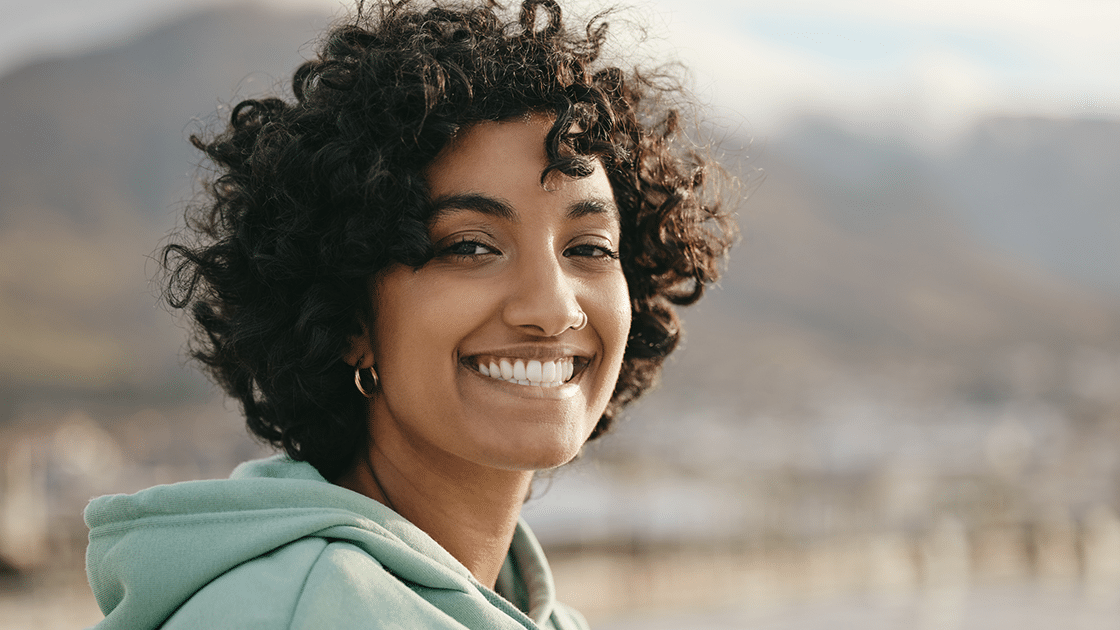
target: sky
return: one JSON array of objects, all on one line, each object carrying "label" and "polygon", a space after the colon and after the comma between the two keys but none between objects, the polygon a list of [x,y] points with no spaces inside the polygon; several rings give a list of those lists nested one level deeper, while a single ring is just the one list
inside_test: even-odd
[{"label": "sky", "polygon": [[[805,113],[835,117],[866,132],[909,135],[935,144],[950,141],[979,117],[1000,114],[1120,118],[1120,2],[1113,0],[670,0],[623,0],[623,19],[643,24],[649,37],[643,44],[651,57],[675,56],[690,68],[696,95],[730,126],[769,133]],[[77,52],[106,45],[197,7],[237,0],[0,0],[0,74],[41,56]],[[327,14],[343,14],[347,5],[339,0],[270,0],[269,5],[286,9],[317,8]],[[576,0],[579,10],[593,0]]]}]

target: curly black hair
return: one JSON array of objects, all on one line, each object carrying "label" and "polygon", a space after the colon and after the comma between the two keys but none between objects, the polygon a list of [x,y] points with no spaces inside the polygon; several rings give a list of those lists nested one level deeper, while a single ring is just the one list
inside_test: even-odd
[{"label": "curly black hair", "polygon": [[554,170],[575,178],[590,175],[597,159],[606,169],[621,215],[620,260],[628,284],[633,318],[621,372],[611,400],[590,437],[603,435],[619,411],[657,381],[664,358],[677,346],[681,328],[673,306],[694,303],[719,274],[723,256],[735,237],[735,224],[716,190],[724,172],[686,140],[680,115],[669,103],[681,91],[663,75],[629,71],[599,63],[607,32],[603,13],[578,31],[565,26],[556,0],[524,0],[516,17],[493,2],[416,8],[407,0],[383,0],[373,12],[360,4],[355,18],[328,31],[316,58],[303,64],[293,76],[294,103],[271,97],[238,103],[224,131],[190,139],[212,164],[214,173],[200,199],[187,209],[187,227],[162,252],[166,301],[174,308],[188,309],[195,323],[189,352],[229,394],[240,401],[251,433],[334,479],[346,469],[367,437],[365,400],[353,385],[353,368],[341,360],[369,309],[368,278],[392,265],[423,266],[434,254],[427,230],[431,204],[423,171],[459,129],[484,121],[501,121],[536,112],[553,119],[545,144],[550,163],[541,180]]}]

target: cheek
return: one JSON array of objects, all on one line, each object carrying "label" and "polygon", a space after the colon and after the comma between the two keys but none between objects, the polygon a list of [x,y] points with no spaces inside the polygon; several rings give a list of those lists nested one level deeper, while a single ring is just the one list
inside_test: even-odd
[{"label": "cheek", "polygon": [[409,271],[399,274],[390,282],[384,282],[379,290],[377,330],[383,345],[407,345],[417,344],[416,350],[435,349],[440,340],[452,335],[478,318],[480,312],[486,309],[486,292],[475,290],[469,285],[444,281],[422,274],[415,274]]},{"label": "cheek", "polygon": [[600,284],[603,293],[597,303],[602,305],[602,311],[601,316],[604,324],[600,332],[607,351],[617,363],[621,363],[630,329],[631,317],[630,299],[627,284],[621,273],[613,282]]},{"label": "cheek", "polygon": [[409,271],[405,273],[398,273],[382,282],[378,290],[377,313],[375,320],[374,349],[380,371],[391,380],[398,381],[403,378],[405,386],[418,378],[416,372],[434,366],[432,357],[444,344],[444,338],[451,322],[456,321],[447,313],[448,307],[431,298],[440,294],[420,287]]}]

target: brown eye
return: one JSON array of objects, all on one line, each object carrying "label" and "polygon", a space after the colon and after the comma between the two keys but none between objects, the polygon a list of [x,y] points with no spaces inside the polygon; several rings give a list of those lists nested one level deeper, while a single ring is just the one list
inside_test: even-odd
[{"label": "brown eye", "polygon": [[497,254],[498,252],[492,248],[476,241],[464,240],[455,243],[446,248],[443,253],[446,255],[465,257],[481,256],[491,254]]},{"label": "brown eye", "polygon": [[572,246],[563,253],[567,257],[572,257],[609,258],[614,259],[618,257],[617,252],[602,246],[587,244]]}]

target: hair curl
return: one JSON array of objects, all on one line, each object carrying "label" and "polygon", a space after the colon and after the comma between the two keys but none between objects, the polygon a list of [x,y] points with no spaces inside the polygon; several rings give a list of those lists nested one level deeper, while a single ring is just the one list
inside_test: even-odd
[{"label": "hair curl", "polygon": [[679,341],[680,325],[673,306],[694,303],[719,274],[722,257],[735,237],[735,226],[710,183],[722,171],[682,140],[681,119],[666,95],[678,91],[644,75],[598,64],[607,29],[601,14],[578,33],[565,26],[556,0],[525,0],[516,19],[491,2],[482,6],[434,6],[421,11],[405,1],[383,0],[375,15],[366,14],[329,31],[316,59],[304,63],[293,76],[294,103],[271,97],[244,101],[234,108],[227,128],[207,139],[192,135],[191,142],[213,163],[215,172],[201,201],[187,209],[187,229],[163,249],[166,300],[172,307],[189,309],[194,323],[190,352],[228,393],[241,402],[250,432],[333,478],[342,473],[366,438],[365,400],[353,387],[352,368],[341,360],[369,307],[367,278],[394,264],[422,266],[433,254],[427,231],[430,203],[423,171],[458,129],[482,121],[501,121],[537,111],[555,117],[545,143],[551,171],[578,178],[590,174],[597,159],[604,165],[622,216],[620,255],[634,314],[622,368],[611,401],[590,437],[604,434],[619,411],[657,381],[663,361]]}]

